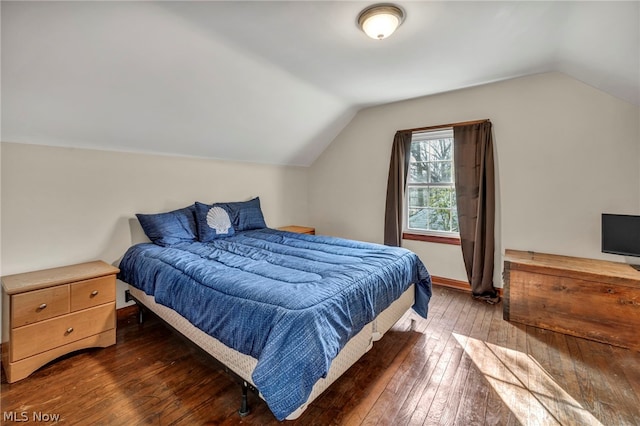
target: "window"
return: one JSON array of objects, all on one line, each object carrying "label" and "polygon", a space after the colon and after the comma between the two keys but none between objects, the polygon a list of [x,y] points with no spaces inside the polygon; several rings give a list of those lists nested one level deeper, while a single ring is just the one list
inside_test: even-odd
[{"label": "window", "polygon": [[422,234],[458,238],[459,234],[454,176],[453,137],[453,128],[429,131],[413,132],[405,201],[406,231],[411,234]]}]

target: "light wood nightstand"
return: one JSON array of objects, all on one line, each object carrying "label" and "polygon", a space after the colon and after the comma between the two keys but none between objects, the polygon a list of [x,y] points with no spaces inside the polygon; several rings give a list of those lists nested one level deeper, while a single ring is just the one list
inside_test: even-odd
[{"label": "light wood nightstand", "polygon": [[311,227],[300,226],[294,225],[289,225],[291,226],[286,226],[278,228],[279,230],[291,232],[304,234],[315,235],[315,228]]},{"label": "light wood nightstand", "polygon": [[119,269],[101,261],[95,261],[80,264],[2,277],[2,364],[9,383],[23,379],[45,364],[65,354],[81,349],[92,347],[106,347],[116,343],[115,280]]}]

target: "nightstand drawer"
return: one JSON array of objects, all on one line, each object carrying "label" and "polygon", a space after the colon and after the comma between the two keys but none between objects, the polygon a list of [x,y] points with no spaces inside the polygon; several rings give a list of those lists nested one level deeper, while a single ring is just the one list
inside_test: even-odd
[{"label": "nightstand drawer", "polygon": [[14,362],[33,355],[109,330],[115,328],[115,311],[113,302],[104,305],[50,319],[42,322],[21,327],[12,330],[11,361]]},{"label": "nightstand drawer", "polygon": [[74,283],[70,285],[71,297],[71,310],[72,312],[106,303],[115,301],[115,276],[111,275]]},{"label": "nightstand drawer", "polygon": [[11,324],[13,328],[18,327],[44,320],[68,313],[70,312],[69,297],[69,285],[62,285],[54,287],[15,295],[11,297]]}]

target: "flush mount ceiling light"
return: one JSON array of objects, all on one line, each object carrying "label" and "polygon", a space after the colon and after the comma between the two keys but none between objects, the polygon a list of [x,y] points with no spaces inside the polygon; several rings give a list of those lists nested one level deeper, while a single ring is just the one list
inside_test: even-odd
[{"label": "flush mount ceiling light", "polygon": [[376,39],[384,39],[390,35],[400,26],[404,19],[404,13],[402,9],[392,4],[376,4],[365,9],[358,15],[358,26],[370,37]]}]

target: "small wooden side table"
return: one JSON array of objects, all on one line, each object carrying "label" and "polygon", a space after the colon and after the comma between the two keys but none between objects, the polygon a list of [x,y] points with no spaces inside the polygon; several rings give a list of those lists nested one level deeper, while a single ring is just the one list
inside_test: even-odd
[{"label": "small wooden side table", "polygon": [[288,226],[286,226],[278,228],[279,230],[291,232],[304,234],[315,235],[315,228],[311,227],[292,225]]}]

